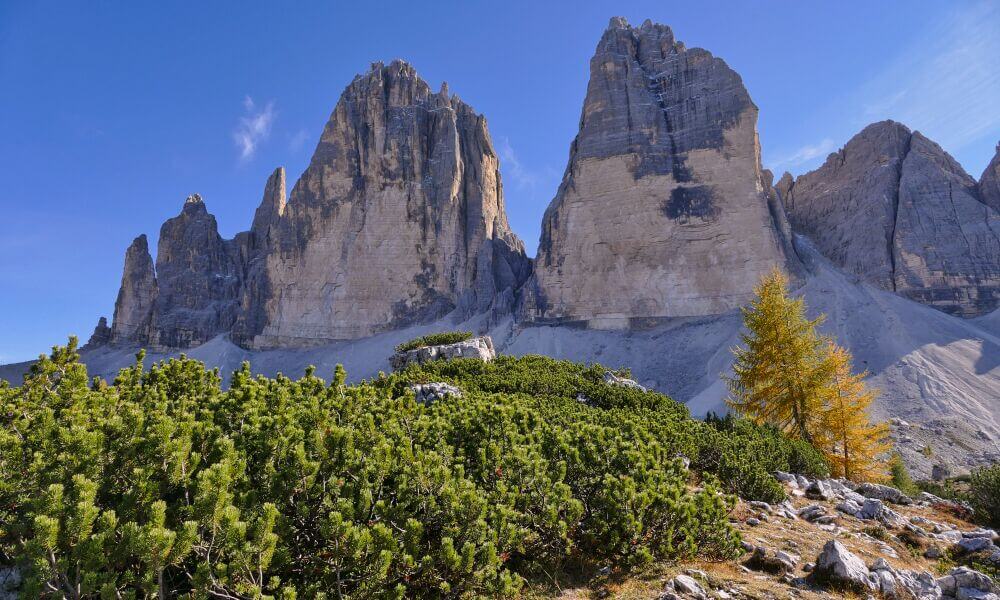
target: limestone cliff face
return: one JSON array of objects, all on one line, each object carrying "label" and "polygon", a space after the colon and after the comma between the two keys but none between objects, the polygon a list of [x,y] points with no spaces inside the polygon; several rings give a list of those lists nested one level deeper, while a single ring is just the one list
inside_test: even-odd
[{"label": "limestone cliff face", "polygon": [[148,342],[152,327],[152,316],[158,292],[153,261],[149,252],[147,239],[144,234],[136,237],[126,251],[123,273],[120,289],[116,300],[110,341],[117,343],[137,341]]},{"label": "limestone cliff face", "polygon": [[979,183],[979,187],[981,198],[985,203],[996,211],[1000,211],[1000,144],[998,144],[995,155],[981,176]]},{"label": "limestone cliff face", "polygon": [[557,194],[545,214],[532,291],[525,301],[525,316],[540,321],[586,321],[592,326],[626,326],[632,319],[701,315],[725,312],[747,301],[759,277],[776,266],[789,267],[788,240],[783,238],[781,202],[769,202],[770,186],[761,167],[756,125],[757,111],[738,74],[706,50],[685,48],[666,26],[646,22],[637,28],[615,17],[602,37],[590,64],[591,74],[577,137],[571,146],[569,163]]},{"label": "limestone cliff face", "polygon": [[159,292],[154,313],[152,346],[172,348],[185,348],[199,345],[221,333],[229,331],[237,318],[241,285],[241,268],[234,244],[223,239],[219,234],[215,217],[209,214],[200,196],[196,194],[187,199],[179,215],[166,221],[161,228],[156,261],[156,273]]},{"label": "limestone cliff face", "polygon": [[268,253],[280,251],[278,244],[278,227],[287,202],[286,185],[286,173],[284,167],[279,167],[271,174],[266,183],[262,200],[256,211],[250,231],[237,235],[237,242],[241,252],[241,258],[244,269],[244,278],[240,301],[240,311],[232,333],[233,339],[239,343],[248,345],[267,323],[266,303],[270,294],[270,283],[267,265]]},{"label": "limestone cliff face", "polygon": [[137,344],[154,348],[186,348],[198,345],[221,333],[229,331],[238,316],[242,269],[236,243],[222,239],[218,232],[215,217],[208,213],[201,197],[196,194],[187,199],[179,215],[166,221],[161,228],[155,267],[149,252],[145,235],[139,236],[127,250],[122,283],[116,303],[113,324],[109,334],[99,325],[89,343],[96,346],[104,342]]},{"label": "limestone cliff face", "polygon": [[257,285],[248,304],[259,310],[241,322],[240,337],[251,347],[294,346],[363,337],[388,329],[441,316],[456,308],[486,308],[500,292],[522,281],[529,267],[520,241],[509,231],[498,165],[484,119],[444,87],[434,94],[410,65],[398,60],[388,65],[378,63],[348,86],[330,117],[308,168],[294,187],[286,204],[266,194],[251,235],[265,240],[266,251],[247,277]]},{"label": "limestone cliff face", "polygon": [[983,178],[986,185],[978,186],[957,162],[932,141],[896,122],[884,121],[867,127],[817,169],[794,180],[784,177],[778,188],[794,229],[809,236],[823,254],[840,267],[876,285],[953,314],[968,317],[991,311],[1000,304],[1000,214],[989,204],[989,168]]},{"label": "limestone cliff face", "polygon": [[[348,86],[328,121],[310,164],[287,198],[285,170],[279,167],[269,178],[250,230],[226,241],[219,236],[216,221],[196,194],[187,200],[180,215],[167,221],[161,229],[155,270],[143,236],[129,250],[110,340],[170,349],[196,346],[224,332],[246,347],[308,346],[335,340],[352,339],[439,317],[449,312],[507,314],[513,307],[516,289],[530,276],[531,263],[507,222],[498,162],[484,119],[445,87],[435,94],[409,64],[397,60],[389,65],[378,63]],[[94,335],[95,344],[109,337],[102,333]]]}]

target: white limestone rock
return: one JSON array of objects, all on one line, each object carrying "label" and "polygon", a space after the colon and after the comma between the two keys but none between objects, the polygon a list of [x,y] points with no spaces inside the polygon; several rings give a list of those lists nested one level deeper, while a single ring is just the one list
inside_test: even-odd
[{"label": "white limestone rock", "polygon": [[426,346],[394,354],[390,359],[390,364],[394,370],[400,370],[411,364],[418,364],[435,360],[447,360],[459,358],[472,358],[487,361],[493,360],[496,356],[492,341],[489,336],[482,336],[451,344]]}]

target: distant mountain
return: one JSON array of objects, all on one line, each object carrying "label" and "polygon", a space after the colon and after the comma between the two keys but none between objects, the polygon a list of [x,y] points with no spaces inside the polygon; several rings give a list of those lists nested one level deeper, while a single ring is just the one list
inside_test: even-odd
[{"label": "distant mountain", "polygon": [[822,167],[793,180],[786,174],[777,186],[794,229],[809,236],[821,252],[837,265],[878,286],[917,301],[963,317],[980,316],[1000,307],[1000,190],[996,182],[998,166],[996,157],[978,185],[938,144],[896,122],[886,121],[869,125],[829,158]]},{"label": "distant mountain", "polygon": [[435,94],[406,62],[395,61],[388,65],[377,63],[347,86],[326,126],[312,160],[286,201],[284,169],[279,169],[270,177],[250,230],[225,241],[219,236],[216,223],[197,194],[187,199],[180,214],[162,226],[155,270],[143,235],[129,249],[109,341],[164,348],[191,348],[225,332],[248,348],[307,346],[368,336],[378,332],[435,319],[454,310],[506,314],[513,308],[514,291],[529,275],[531,266],[520,240],[510,230],[505,212],[499,167],[484,118],[444,87]]}]

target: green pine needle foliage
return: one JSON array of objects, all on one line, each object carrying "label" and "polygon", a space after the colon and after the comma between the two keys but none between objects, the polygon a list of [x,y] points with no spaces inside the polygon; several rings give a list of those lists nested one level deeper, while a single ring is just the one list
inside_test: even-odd
[{"label": "green pine needle foliage", "polygon": [[[737,494],[775,501],[780,495],[772,470],[821,470],[821,458],[772,430],[734,419],[705,423],[690,418],[685,407],[660,394],[603,384],[603,369],[535,356],[430,363],[356,385],[346,385],[346,373],[339,367],[327,383],[310,369],[301,379],[255,377],[245,363],[224,390],[218,373],[187,357],[143,367],[143,353],[111,383],[89,381],[73,340],[38,362],[19,388],[0,382],[0,562],[25,565],[24,597],[435,598],[515,596],[528,578],[592,565],[638,570],[656,560],[690,557],[727,558],[739,554],[740,538],[727,520]],[[448,380],[465,393],[426,406],[415,402],[409,383]]]}]

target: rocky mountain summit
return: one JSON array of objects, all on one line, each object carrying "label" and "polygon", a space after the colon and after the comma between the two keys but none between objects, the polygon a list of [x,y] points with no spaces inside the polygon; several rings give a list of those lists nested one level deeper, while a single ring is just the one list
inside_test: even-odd
[{"label": "rocky mountain summit", "polygon": [[634,319],[721,314],[747,301],[758,278],[777,265],[794,271],[794,258],[780,205],[769,203],[770,180],[761,167],[756,125],[758,112],[740,78],[723,60],[700,48],[689,49],[675,39],[670,28],[647,21],[637,28],[616,16],[603,34],[590,64],[591,75],[577,136],[570,147],[570,160],[557,195],[545,213],[535,275],[525,305],[527,319],[542,322],[584,321],[595,327],[625,327]]},{"label": "rocky mountain summit", "polygon": [[219,234],[215,217],[209,214],[201,197],[195,194],[187,198],[179,215],[167,220],[161,228],[155,268],[145,235],[138,236],[127,250],[121,287],[116,302],[110,336],[103,336],[100,325],[91,345],[103,338],[113,343],[130,343],[159,348],[187,348],[201,344],[230,329],[237,318],[242,270],[234,241],[224,240]]},{"label": "rocky mountain summit", "polygon": [[978,185],[945,150],[923,135],[891,120],[868,126],[817,169],[793,180],[786,174],[777,187],[794,230],[810,237],[820,251],[838,266],[882,288],[962,317],[979,316],[1000,307],[1000,186],[997,181],[1000,164],[995,157]]},{"label": "rocky mountain summit", "polygon": [[251,236],[264,242],[264,258],[253,263],[249,276],[258,283],[244,309],[261,311],[258,317],[244,320],[239,336],[251,347],[308,345],[323,341],[359,338],[403,324],[432,320],[457,308],[484,311],[507,289],[507,311],[513,300],[512,290],[526,277],[530,268],[521,242],[512,233],[507,222],[498,161],[484,119],[444,86],[435,94],[410,65],[397,60],[389,65],[378,63],[348,86],[327,123],[311,162],[285,203],[271,190],[257,214]]},{"label": "rocky mountain summit", "polygon": [[388,65],[377,63],[348,86],[330,117],[310,164],[286,200],[284,169],[277,169],[269,179],[250,230],[225,241],[219,236],[216,221],[197,194],[187,199],[180,214],[162,225],[155,269],[143,235],[128,250],[110,341],[162,348],[190,348],[226,332],[245,347],[299,347],[368,336],[381,331],[433,320],[449,312],[507,314],[513,309],[515,291],[530,273],[531,265],[506,219],[498,160],[484,118],[442,86],[435,94],[406,62],[395,61]]}]

